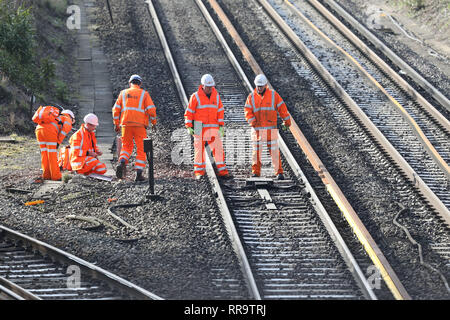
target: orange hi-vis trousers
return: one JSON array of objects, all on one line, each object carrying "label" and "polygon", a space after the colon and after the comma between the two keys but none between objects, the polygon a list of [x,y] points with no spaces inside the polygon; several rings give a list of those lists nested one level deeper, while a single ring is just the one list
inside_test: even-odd
[{"label": "orange hi-vis trousers", "polygon": [[220,176],[228,175],[228,171],[226,167],[223,146],[222,142],[220,138],[218,128],[202,128],[202,135],[194,135],[194,175],[204,175],[206,166],[204,151],[205,151],[205,143],[207,142],[210,148],[215,161],[219,177]]},{"label": "orange hi-vis trousers", "polygon": [[94,173],[102,175],[106,173],[107,169],[105,164],[100,161],[96,158],[90,156],[86,156],[86,161],[82,168],[82,169],[75,171],[79,174],[90,175],[88,174]]},{"label": "orange hi-vis trousers", "polygon": [[43,172],[42,178],[46,180],[60,180],[62,176],[60,170],[58,163],[57,154],[57,149],[58,133],[52,124],[42,124],[35,131],[37,140],[39,144],[41,155],[41,165]]},{"label": "orange hi-vis trousers", "polygon": [[252,162],[252,173],[259,176],[261,172],[261,159],[262,149],[265,144],[268,150],[271,157],[273,167],[276,175],[283,173],[283,169],[281,163],[281,157],[279,148],[278,143],[278,129],[262,129],[258,130],[252,129],[252,133],[251,133],[253,149]]},{"label": "orange hi-vis trousers", "polygon": [[141,170],[145,169],[146,165],[146,154],[144,151],[144,142],[143,140],[147,138],[146,128],[143,126],[122,126],[122,147],[121,152],[119,158],[119,163],[123,158],[126,164],[128,163],[132,154],[134,145],[133,144],[133,139],[136,146],[137,152],[135,164],[135,170]]}]

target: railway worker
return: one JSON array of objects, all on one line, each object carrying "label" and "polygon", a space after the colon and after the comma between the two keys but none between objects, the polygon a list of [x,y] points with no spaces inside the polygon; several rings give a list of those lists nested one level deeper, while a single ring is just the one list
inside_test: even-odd
[{"label": "railway worker", "polygon": [[230,178],[225,162],[223,146],[221,139],[224,134],[224,108],[218,92],[215,88],[215,82],[213,78],[210,74],[204,74],[201,79],[201,84],[196,92],[191,95],[189,102],[184,115],[185,119],[185,125],[190,135],[194,135],[194,176],[198,179],[204,176],[206,165],[204,155],[205,145],[206,141],[210,147],[214,157],[219,177],[226,178]]},{"label": "railway worker", "polygon": [[42,179],[47,180],[51,180],[58,181],[62,179],[57,157],[57,152],[59,145],[63,142],[67,135],[72,130],[72,126],[75,120],[73,112],[67,109],[59,113],[58,108],[50,106],[43,107],[41,106],[36,112],[33,117],[33,121],[38,124],[35,131],[36,137],[39,144],[41,155]]},{"label": "railway worker", "polygon": [[156,130],[156,108],[148,92],[141,89],[142,79],[139,75],[132,75],[129,80],[129,88],[121,91],[112,109],[114,128],[117,133],[121,130],[122,140],[122,148],[119,157],[119,162],[116,168],[116,176],[120,179],[125,176],[126,168],[131,156],[134,147],[133,140],[136,145],[137,152],[135,164],[136,173],[136,177],[135,181],[145,181],[143,174],[146,164],[146,154],[144,151],[144,139],[147,138],[147,129],[150,121],[152,125],[152,129]]},{"label": "railway worker", "polygon": [[253,148],[252,163],[252,177],[259,177],[261,173],[261,155],[263,144],[266,145],[269,151],[274,169],[276,178],[280,181],[284,179],[283,171],[278,143],[277,112],[283,121],[282,127],[285,131],[291,124],[290,115],[284,102],[277,92],[268,88],[267,79],[263,74],[258,74],[254,81],[256,87],[253,92],[249,94],[245,104],[244,111],[246,120],[252,128],[251,135]]},{"label": "railway worker", "polygon": [[84,124],[81,125],[80,129],[73,134],[70,139],[70,165],[73,171],[75,171],[79,174],[88,175],[92,173],[101,174],[105,174],[107,170],[106,165],[98,160],[98,156],[102,156],[102,152],[98,147],[95,133],[96,127],[99,125],[98,118],[95,114],[89,113],[84,118]]}]

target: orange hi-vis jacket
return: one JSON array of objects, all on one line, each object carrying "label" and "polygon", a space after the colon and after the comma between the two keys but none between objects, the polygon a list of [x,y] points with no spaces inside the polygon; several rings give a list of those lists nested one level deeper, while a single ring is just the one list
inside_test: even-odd
[{"label": "orange hi-vis jacket", "polygon": [[156,108],[148,92],[142,89],[138,85],[132,84],[130,88],[121,91],[115,104],[112,109],[113,119],[114,125],[119,126],[119,124],[122,126],[143,126],[147,128],[150,120],[154,126],[156,123]]},{"label": "orange hi-vis jacket", "polygon": [[62,143],[67,135],[72,129],[72,121],[70,116],[65,114],[61,114],[53,121],[49,123],[38,125],[37,124],[36,130],[41,129],[51,130],[57,133],[57,143],[60,144]]},{"label": "orange hi-vis jacket", "polygon": [[249,94],[244,107],[245,116],[246,120],[251,126],[257,130],[266,129],[277,129],[277,111],[281,118],[285,123],[285,125],[289,127],[291,123],[290,115],[284,102],[278,93],[274,90],[266,89],[262,96],[258,94],[256,88],[255,88],[253,92]]},{"label": "orange hi-vis jacket", "polygon": [[89,132],[86,128],[84,124],[82,124],[80,129],[74,133],[70,139],[70,165],[74,171],[82,169],[86,161],[87,154],[89,151],[94,152],[98,152],[99,150],[97,143],[96,137],[94,132]]},{"label": "orange hi-vis jacket", "polygon": [[224,126],[224,108],[221,100],[219,94],[215,88],[213,88],[209,99],[200,85],[198,91],[192,94],[190,98],[189,103],[186,110],[184,115],[185,119],[185,127],[193,127],[193,123],[194,121],[202,123],[202,128],[217,128],[220,126]]}]

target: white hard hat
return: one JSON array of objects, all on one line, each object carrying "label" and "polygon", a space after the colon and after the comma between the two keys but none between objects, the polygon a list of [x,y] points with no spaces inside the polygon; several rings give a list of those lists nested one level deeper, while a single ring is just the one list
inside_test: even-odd
[{"label": "white hard hat", "polygon": [[256,86],[265,86],[267,83],[268,82],[266,77],[262,74],[260,74],[256,76],[254,82]]},{"label": "white hard hat", "polygon": [[209,74],[204,74],[201,79],[201,83],[202,85],[212,87],[210,86],[215,86],[215,83],[213,77]]},{"label": "white hard hat", "polygon": [[75,120],[75,117],[72,111],[68,109],[66,109],[62,111],[61,114],[67,114],[71,116],[73,120],[74,118]]},{"label": "white hard hat", "polygon": [[131,76],[129,80],[129,83],[134,80],[137,80],[141,82],[142,84],[142,79],[139,75],[135,74]]},{"label": "white hard hat", "polygon": [[84,122],[87,124],[91,124],[97,126],[98,126],[98,118],[95,114],[89,113],[84,118]]}]

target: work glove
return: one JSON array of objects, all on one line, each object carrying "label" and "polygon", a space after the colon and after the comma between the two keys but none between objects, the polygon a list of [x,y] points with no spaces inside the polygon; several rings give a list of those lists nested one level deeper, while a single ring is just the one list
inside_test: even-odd
[{"label": "work glove", "polygon": [[154,125],[152,125],[151,129],[152,127],[152,132],[155,133],[156,133],[157,130],[156,125],[155,123]]},{"label": "work glove", "polygon": [[224,135],[224,128],[225,127],[221,126],[219,128],[219,133],[220,137],[223,137]]},{"label": "work glove", "polygon": [[187,130],[190,135],[194,135],[194,129],[192,127],[188,127]]},{"label": "work glove", "polygon": [[120,126],[114,125],[114,131],[117,133],[121,132],[120,131]]},{"label": "work glove", "polygon": [[288,126],[287,126],[283,123],[281,126],[281,127],[284,132],[288,132],[289,130]]}]

